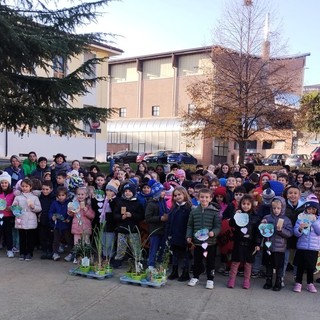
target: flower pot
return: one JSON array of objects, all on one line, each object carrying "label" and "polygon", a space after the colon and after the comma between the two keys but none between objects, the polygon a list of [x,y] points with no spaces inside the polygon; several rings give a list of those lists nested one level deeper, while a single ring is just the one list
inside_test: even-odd
[{"label": "flower pot", "polygon": [[132,272],[126,272],[125,275],[126,277],[131,278],[132,278]]},{"label": "flower pot", "polygon": [[81,266],[80,265],[79,270],[84,273],[88,273],[90,270],[90,266]]},{"label": "flower pot", "polygon": [[101,270],[97,270],[96,269],[95,274],[100,275],[105,275],[106,274],[106,270],[104,269],[99,269]]},{"label": "flower pot", "polygon": [[89,266],[89,268],[91,272],[95,272],[96,270],[95,266]]},{"label": "flower pot", "polygon": [[140,281],[141,279],[141,275],[136,273],[133,273],[131,277],[134,281],[135,280]]},{"label": "flower pot", "polygon": [[113,272],[113,268],[112,268],[108,266],[106,266],[105,269],[106,273],[109,274]]}]

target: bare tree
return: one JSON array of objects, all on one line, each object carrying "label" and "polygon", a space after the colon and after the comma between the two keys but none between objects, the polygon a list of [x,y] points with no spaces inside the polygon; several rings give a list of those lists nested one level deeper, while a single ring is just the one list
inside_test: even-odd
[{"label": "bare tree", "polygon": [[[292,108],[287,108],[293,104],[291,99],[294,93],[301,93],[303,77],[303,71],[305,56],[293,58],[279,57],[279,52],[284,52],[286,45],[279,45],[279,33],[269,31],[269,8],[262,6],[259,1],[232,1],[231,6],[227,8],[215,31],[215,43],[208,53],[212,66],[203,71],[204,75],[196,79],[188,86],[187,91],[195,107],[192,113],[183,113],[182,118],[184,124],[188,129],[186,135],[193,137],[200,135],[205,138],[216,137],[222,139],[236,141],[239,145],[240,163],[243,163],[246,142],[259,133],[273,135],[274,129],[279,133],[279,129],[287,129],[292,127]],[[277,50],[271,52],[270,43],[278,43]]]}]

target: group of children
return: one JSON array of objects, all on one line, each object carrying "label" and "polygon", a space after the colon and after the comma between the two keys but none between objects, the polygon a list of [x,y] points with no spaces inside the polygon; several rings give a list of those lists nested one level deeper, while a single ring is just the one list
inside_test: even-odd
[{"label": "group of children", "polygon": [[[165,174],[162,166],[157,166],[156,171],[142,162],[135,173],[131,168],[115,165],[111,174],[107,176],[97,170],[92,172],[84,179],[79,167],[69,171],[55,172],[54,177],[55,181],[35,178],[31,175],[20,180],[12,188],[12,176],[5,170],[0,176],[0,237],[4,240],[9,258],[14,258],[14,231],[18,230],[20,260],[32,260],[35,245],[41,246],[41,259],[59,260],[61,255],[61,245],[66,253],[64,260],[78,262],[73,249],[81,240],[90,245],[94,228],[103,226],[103,258],[111,262],[114,268],[120,267],[126,256],[128,247],[135,248],[141,246],[142,238],[146,239],[147,267],[152,270],[162,261],[165,248],[169,245],[172,256],[172,265],[168,280],[188,281],[188,285],[192,287],[198,284],[202,273],[206,272],[206,289],[214,289],[216,255],[219,251],[225,274],[229,275],[226,287],[235,288],[237,274],[243,269],[243,289],[249,289],[251,276],[265,266],[266,280],[263,289],[281,290],[286,269],[290,261],[294,266],[295,281],[294,292],[301,292],[303,273],[307,272],[307,290],[313,293],[317,292],[313,279],[320,248],[319,200],[320,188],[310,176],[304,175],[301,181],[289,179],[289,173],[250,172],[246,166],[235,168],[232,173],[227,163],[219,167],[197,168],[196,172],[187,172],[175,165]],[[188,276],[192,266],[193,277]]]}]

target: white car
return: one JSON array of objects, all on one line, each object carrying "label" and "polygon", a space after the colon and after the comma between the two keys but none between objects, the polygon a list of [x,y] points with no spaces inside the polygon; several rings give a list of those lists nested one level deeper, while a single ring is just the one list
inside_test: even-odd
[{"label": "white car", "polygon": [[306,167],[311,165],[311,159],[309,155],[305,154],[292,154],[286,159],[285,164],[290,166],[291,167]]}]

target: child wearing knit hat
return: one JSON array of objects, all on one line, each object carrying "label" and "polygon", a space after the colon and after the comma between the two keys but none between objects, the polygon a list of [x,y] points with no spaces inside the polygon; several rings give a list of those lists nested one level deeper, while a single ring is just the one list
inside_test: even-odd
[{"label": "child wearing knit hat", "polygon": [[13,191],[11,185],[11,177],[5,170],[0,176],[0,208],[1,212],[0,225],[0,239],[2,239],[3,234],[6,240],[7,255],[9,259],[14,257],[13,246],[13,233],[14,217],[10,208],[13,202],[14,198]]},{"label": "child wearing knit hat", "polygon": [[165,199],[165,191],[163,185],[158,182],[154,180],[149,181],[151,188],[152,199],[147,204],[145,212],[145,220],[149,227],[150,239],[150,247],[148,261],[148,265],[150,269],[154,268],[156,263],[156,255],[158,259],[157,263],[161,261],[163,252],[165,248],[165,226],[168,219],[168,210]]},{"label": "child wearing knit hat", "polygon": [[302,286],[302,282],[304,271],[307,273],[307,291],[314,293],[318,292],[313,283],[313,274],[316,267],[318,252],[320,249],[320,218],[318,214],[319,210],[319,202],[316,196],[312,194],[306,200],[304,213],[299,215],[294,227],[294,234],[298,239],[296,252],[293,264],[297,266],[296,281],[293,291],[297,292],[301,292]]}]

